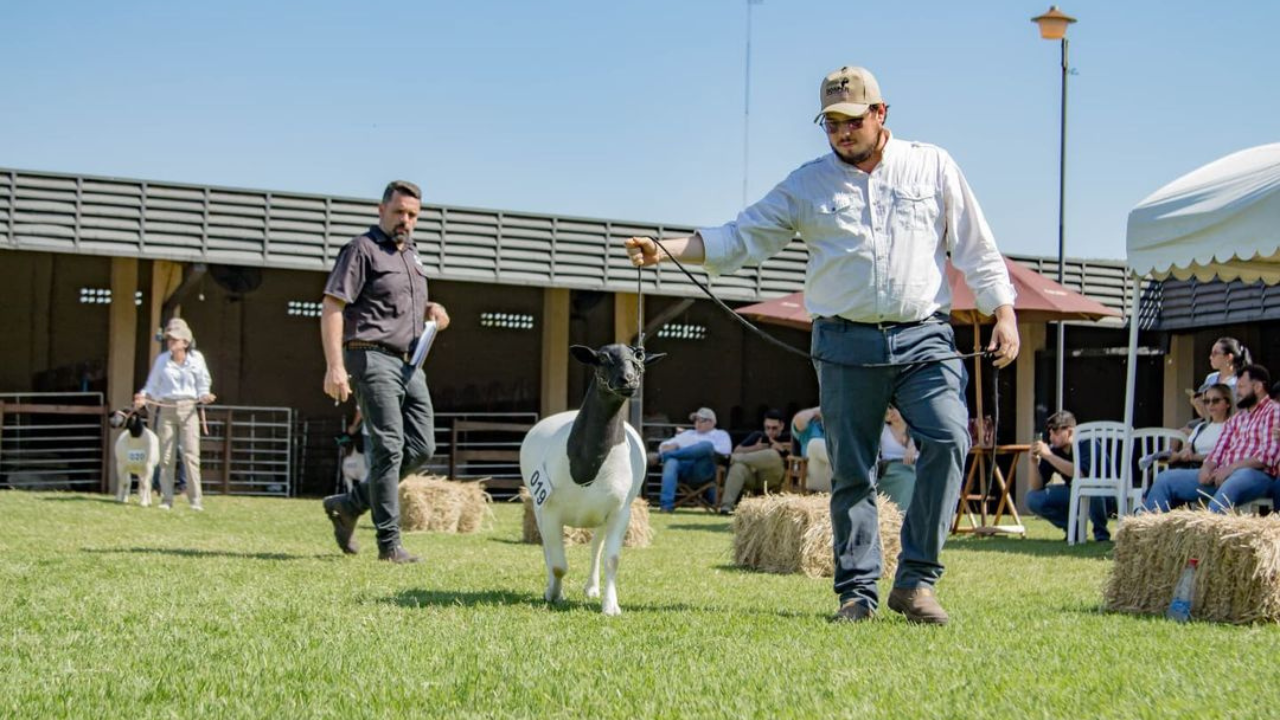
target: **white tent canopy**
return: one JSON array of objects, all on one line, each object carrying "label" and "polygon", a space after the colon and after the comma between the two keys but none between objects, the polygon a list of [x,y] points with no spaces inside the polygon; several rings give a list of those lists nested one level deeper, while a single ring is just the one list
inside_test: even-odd
[{"label": "white tent canopy", "polygon": [[[1216,160],[1173,181],[1138,204],[1129,215],[1127,234],[1128,268],[1139,281],[1143,277],[1209,280],[1280,283],[1280,142],[1243,150]],[[1136,371],[1136,355],[1140,291],[1131,305],[1125,416],[1125,424],[1132,428]]]},{"label": "white tent canopy", "polygon": [[1280,142],[1239,151],[1208,164],[1168,184],[1138,204],[1129,214],[1127,236],[1128,266],[1138,276],[1150,275],[1156,278],[1241,280],[1249,284],[1261,279],[1269,284],[1280,283]]}]

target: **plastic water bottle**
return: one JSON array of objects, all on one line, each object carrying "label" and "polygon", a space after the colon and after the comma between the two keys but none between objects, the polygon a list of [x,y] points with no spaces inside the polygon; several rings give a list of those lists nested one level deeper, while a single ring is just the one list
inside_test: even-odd
[{"label": "plastic water bottle", "polygon": [[1166,613],[1166,618],[1178,622],[1187,622],[1191,616],[1191,602],[1194,591],[1195,575],[1198,565],[1198,559],[1190,558],[1180,576],[1175,588],[1172,600]]}]

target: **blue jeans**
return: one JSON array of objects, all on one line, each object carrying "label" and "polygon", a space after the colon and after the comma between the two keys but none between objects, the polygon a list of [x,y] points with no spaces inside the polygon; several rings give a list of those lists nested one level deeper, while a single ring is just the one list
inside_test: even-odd
[{"label": "blue jeans", "polygon": [[1143,506],[1147,511],[1166,511],[1178,505],[1208,499],[1208,508],[1215,513],[1224,513],[1235,506],[1268,496],[1276,479],[1261,470],[1243,468],[1233,472],[1221,486],[1201,485],[1199,481],[1199,469],[1169,469],[1160,473],[1146,496]]},{"label": "blue jeans", "polygon": [[[1026,497],[1026,502],[1031,512],[1066,532],[1069,519],[1070,499],[1070,487],[1066,485],[1051,485],[1038,490],[1029,491]],[[1107,527],[1108,513],[1108,498],[1100,497],[1090,497],[1089,518],[1092,523],[1095,541],[1110,541],[1110,535]]]},{"label": "blue jeans", "polygon": [[[900,411],[920,446],[913,499],[906,508],[901,537],[902,548],[894,587],[911,589],[935,585],[944,570],[939,557],[959,499],[964,461],[971,446],[963,390],[969,379],[963,361],[955,357],[954,333],[945,320],[937,316],[918,325],[880,329],[835,318],[819,318],[814,321],[811,348],[820,386],[820,403],[826,430],[826,442],[833,469],[831,508],[835,562],[834,588],[842,603],[853,599],[873,609],[878,606],[877,580],[883,572],[876,500],[875,469],[886,409],[891,400]],[[853,367],[849,365],[916,361],[920,364],[895,367]]]},{"label": "blue jeans", "polygon": [[[676,489],[680,482],[695,485],[701,484],[714,479],[716,472],[716,453],[711,442],[699,442],[687,447],[660,453],[659,458],[663,468],[662,481],[659,502],[661,509],[670,510],[674,507]],[[714,503],[716,499],[713,497],[709,500]]]}]

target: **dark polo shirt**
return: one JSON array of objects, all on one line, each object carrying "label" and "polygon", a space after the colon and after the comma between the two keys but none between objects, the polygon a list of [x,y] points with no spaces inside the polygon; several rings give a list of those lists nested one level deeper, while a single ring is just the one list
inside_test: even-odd
[{"label": "dark polo shirt", "polygon": [[427,277],[412,241],[406,242],[403,250],[397,250],[395,241],[376,225],[343,247],[329,276],[323,293],[346,303],[344,310],[344,343],[355,340],[379,344],[399,352],[407,352],[422,330],[427,304]]}]

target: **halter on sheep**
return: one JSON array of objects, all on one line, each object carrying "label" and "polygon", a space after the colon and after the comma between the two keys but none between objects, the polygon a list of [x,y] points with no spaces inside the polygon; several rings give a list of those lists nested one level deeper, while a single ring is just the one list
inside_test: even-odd
[{"label": "halter on sheep", "polygon": [[662,354],[646,355],[642,349],[614,343],[595,351],[581,345],[570,348],[574,359],[595,368],[580,409],[547,417],[530,430],[521,445],[520,464],[525,484],[533,498],[549,578],[544,597],[549,603],[562,600],[562,580],[566,572],[563,526],[594,528],[591,551],[592,565],[584,593],[590,598],[600,597],[599,576],[602,548],[606,559],[606,580],[601,607],[605,615],[621,614],[615,590],[620,551],[629,522],[631,502],[641,491],[646,471],[646,452],[639,434],[622,419],[620,411],[627,400],[638,392],[645,367],[666,356]]}]

